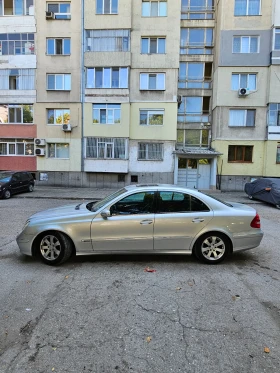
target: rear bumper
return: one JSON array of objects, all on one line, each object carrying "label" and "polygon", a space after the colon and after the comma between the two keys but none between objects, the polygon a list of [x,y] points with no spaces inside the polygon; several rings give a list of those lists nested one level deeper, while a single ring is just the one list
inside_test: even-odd
[{"label": "rear bumper", "polygon": [[239,235],[234,237],[233,240],[233,252],[241,251],[246,250],[252,249],[259,246],[262,240],[264,233],[261,231],[256,232],[258,233],[253,233],[249,235]]}]

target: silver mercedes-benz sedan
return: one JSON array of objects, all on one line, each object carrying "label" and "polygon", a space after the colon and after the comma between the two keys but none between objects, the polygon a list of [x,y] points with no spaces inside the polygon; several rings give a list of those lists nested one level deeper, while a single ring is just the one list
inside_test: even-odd
[{"label": "silver mercedes-benz sedan", "polygon": [[173,185],[154,184],[128,186],[110,195],[101,201],[84,203],[59,207],[34,214],[27,220],[23,229],[16,239],[22,253],[31,256],[39,255],[44,263],[51,265],[56,265],[65,261],[74,254],[78,255],[124,253],[140,253],[193,254],[201,261],[212,264],[219,263],[227,256],[233,252],[255,248],[260,244],[263,236],[260,226],[260,218],[255,209],[244,204],[221,201],[198,191]]}]

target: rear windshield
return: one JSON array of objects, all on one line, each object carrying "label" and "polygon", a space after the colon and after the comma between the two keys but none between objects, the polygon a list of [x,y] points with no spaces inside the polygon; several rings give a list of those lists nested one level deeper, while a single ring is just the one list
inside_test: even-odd
[{"label": "rear windshield", "polygon": [[233,207],[230,203],[226,202],[225,201],[213,196],[214,195],[210,195],[206,193],[202,193],[213,199],[220,202],[225,205],[231,207]]}]

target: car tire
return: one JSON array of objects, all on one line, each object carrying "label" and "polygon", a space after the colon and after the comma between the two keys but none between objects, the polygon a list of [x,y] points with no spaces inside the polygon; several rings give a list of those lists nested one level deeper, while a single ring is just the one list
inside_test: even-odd
[{"label": "car tire", "polygon": [[38,245],[38,252],[42,261],[46,264],[51,265],[56,265],[61,264],[70,258],[73,252],[73,244],[69,237],[62,233],[54,231],[50,231],[52,232],[47,232],[40,236],[37,241]]},{"label": "car tire", "polygon": [[254,199],[252,195],[248,195],[248,197],[251,201],[252,200]]},{"label": "car tire", "polygon": [[274,206],[278,209],[280,209],[280,205],[278,204],[277,204]]},{"label": "car tire", "polygon": [[34,185],[33,184],[29,184],[28,188],[28,192],[33,192],[34,188]]},{"label": "car tire", "polygon": [[11,197],[11,191],[8,189],[6,189],[3,194],[3,198],[6,199],[12,198]]},{"label": "car tire", "polygon": [[231,243],[229,238],[225,235],[221,233],[209,232],[199,237],[195,244],[194,251],[195,256],[201,261],[208,264],[215,264],[219,263],[225,259],[231,251]]}]

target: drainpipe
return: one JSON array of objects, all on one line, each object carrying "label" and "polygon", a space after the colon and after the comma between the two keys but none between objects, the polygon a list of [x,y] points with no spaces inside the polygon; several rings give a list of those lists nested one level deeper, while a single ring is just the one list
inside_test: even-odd
[{"label": "drainpipe", "polygon": [[80,57],[81,65],[81,86],[80,90],[81,90],[80,94],[81,110],[81,172],[84,172],[84,99],[85,81],[84,60],[84,50],[85,50],[84,46],[85,42],[84,17],[84,0],[81,0],[81,36],[82,40],[81,47],[81,59]]}]

